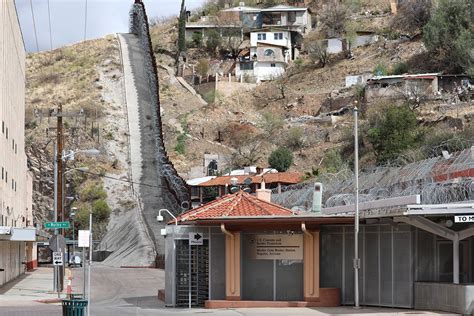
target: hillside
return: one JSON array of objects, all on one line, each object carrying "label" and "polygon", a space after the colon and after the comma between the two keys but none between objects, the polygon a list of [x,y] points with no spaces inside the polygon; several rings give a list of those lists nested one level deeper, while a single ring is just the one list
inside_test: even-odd
[{"label": "hillside", "polygon": [[[408,64],[410,73],[429,71],[431,65],[417,62],[427,51],[420,37],[393,37],[387,30],[393,17],[382,10],[364,7],[353,17],[361,28],[379,33],[379,39],[372,44],[354,49],[349,57],[344,54],[330,56],[328,63],[323,67],[313,62],[304,50],[298,61],[290,64],[284,76],[277,80],[260,84],[253,90],[239,90],[228,97],[216,96],[215,101],[205,102],[184,79],[175,76],[175,62],[177,34],[177,20],[172,20],[153,26],[151,33],[159,72],[162,117],[167,151],[176,168],[184,178],[190,178],[192,169],[201,168],[204,154],[219,154],[221,169],[250,165],[267,166],[270,153],[278,147],[287,147],[293,151],[294,161],[289,170],[305,173],[310,177],[326,171],[342,168],[352,160],[352,114],[349,110],[356,102],[362,109],[361,123],[363,133],[369,130],[386,110],[387,102],[367,102],[360,87],[345,88],[345,76],[373,72],[376,67],[382,65],[389,70],[401,62]],[[85,42],[48,52],[29,55],[27,63],[27,148],[35,178],[35,216],[39,223],[51,219],[53,190],[52,175],[52,137],[54,130],[46,130],[55,126],[55,118],[47,115],[47,110],[62,102],[64,111],[78,113],[83,109],[84,116],[66,119],[66,149],[99,148],[102,154],[97,158],[76,155],[76,159],[69,167],[89,167],[88,175],[72,171],[66,177],[75,184],[68,189],[68,196],[79,195],[81,199],[66,206],[79,208],[77,220],[85,225],[88,202],[97,205],[96,211],[105,216],[97,228],[101,235],[105,234],[109,216],[116,216],[136,208],[136,201],[130,189],[130,170],[128,154],[128,132],[126,127],[119,45],[114,35],[102,39]],[[472,102],[461,101],[437,100],[423,103],[415,112],[417,128],[425,135],[424,144],[438,148],[460,149],[470,145],[474,136],[473,125],[474,109]],[[364,134],[362,141],[361,160],[363,167],[371,167],[378,163],[373,151],[373,145]],[[204,57],[210,60],[211,65],[219,63],[216,56],[199,49],[189,48],[188,68]],[[429,152],[408,152],[403,154],[405,161],[424,158]],[[317,35],[318,30],[307,37]]]}]

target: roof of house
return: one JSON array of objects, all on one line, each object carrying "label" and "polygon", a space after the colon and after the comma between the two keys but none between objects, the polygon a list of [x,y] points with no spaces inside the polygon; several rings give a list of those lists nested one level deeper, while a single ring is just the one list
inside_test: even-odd
[{"label": "roof of house", "polygon": [[[272,216],[291,216],[295,213],[288,209],[273,203],[261,200],[254,196],[242,191],[233,194],[229,194],[215,200],[200,207],[193,209],[178,216],[176,221],[181,222],[210,219],[235,217],[257,217],[261,216],[265,217]],[[175,221],[173,220],[168,223],[174,223]]]},{"label": "roof of house", "polygon": [[295,7],[284,5],[278,5],[272,7],[261,9],[261,12],[273,12],[292,11],[307,11],[308,9],[309,8],[301,7]]},{"label": "roof of house", "polygon": [[440,74],[438,73],[425,73],[423,74],[409,74],[395,75],[379,76],[375,76],[370,79],[370,81],[374,81],[390,79],[432,79],[438,76]]},{"label": "roof of house", "polygon": [[246,178],[251,178],[252,184],[261,183],[262,181],[262,176],[265,183],[269,184],[274,183],[295,184],[300,182],[302,177],[301,173],[295,172],[282,172],[278,173],[266,173],[262,175],[243,175],[221,176],[200,184],[198,186],[208,187],[217,186],[223,186],[231,184],[231,179],[235,177],[238,181],[238,184],[243,184]]},{"label": "roof of house", "polygon": [[257,8],[245,6],[238,6],[231,8],[222,10],[220,11],[227,12],[259,12],[262,10],[259,8]]}]

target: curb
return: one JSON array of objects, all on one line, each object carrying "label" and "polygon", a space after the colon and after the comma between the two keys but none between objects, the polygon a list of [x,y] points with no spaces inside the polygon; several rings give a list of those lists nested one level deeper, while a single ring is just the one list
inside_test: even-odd
[{"label": "curb", "polygon": [[62,299],[58,298],[54,298],[50,299],[45,299],[35,300],[35,302],[43,303],[48,304],[61,303],[62,301]]}]

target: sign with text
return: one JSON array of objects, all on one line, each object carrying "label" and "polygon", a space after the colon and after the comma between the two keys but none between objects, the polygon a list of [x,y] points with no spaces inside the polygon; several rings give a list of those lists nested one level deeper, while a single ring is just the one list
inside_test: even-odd
[{"label": "sign with text", "polygon": [[455,216],[455,223],[463,223],[474,222],[474,215],[457,215],[459,216]]},{"label": "sign with text", "polygon": [[53,265],[58,266],[62,266],[63,264],[63,253],[61,252],[53,252]]},{"label": "sign with text", "polygon": [[44,224],[45,229],[69,229],[70,227],[70,223],[68,222],[48,222]]},{"label": "sign with text", "polygon": [[79,230],[78,233],[78,247],[82,247],[87,248],[89,247],[90,231],[88,230]]},{"label": "sign with text", "polygon": [[267,234],[263,235],[257,234],[250,239],[251,257],[258,260],[276,260],[280,259],[293,260],[303,260],[303,235],[301,234],[288,235],[282,234]]}]

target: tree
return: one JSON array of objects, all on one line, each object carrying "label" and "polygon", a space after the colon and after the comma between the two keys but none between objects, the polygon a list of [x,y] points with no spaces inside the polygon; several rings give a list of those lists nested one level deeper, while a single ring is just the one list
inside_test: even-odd
[{"label": "tree", "polygon": [[404,32],[415,32],[423,28],[430,19],[431,12],[432,0],[404,0],[399,6],[397,15],[393,18],[393,26]]},{"label": "tree", "polygon": [[473,30],[471,18],[472,4],[470,0],[460,0],[456,1],[440,0],[437,9],[429,21],[423,29],[423,41],[434,60],[441,69],[451,72],[456,72],[469,71],[472,66],[473,54]]},{"label": "tree", "polygon": [[289,131],[286,138],[286,145],[294,150],[302,148],[304,144],[304,132],[302,128],[296,127],[292,127]]},{"label": "tree", "polygon": [[217,48],[219,48],[221,44],[222,40],[221,36],[219,32],[215,30],[210,30],[207,35],[206,47],[209,52],[211,53],[215,53]]},{"label": "tree", "polygon": [[415,147],[418,142],[420,134],[418,130],[416,115],[408,106],[391,106],[378,117],[372,117],[368,120],[371,127],[368,132],[369,140],[374,149],[378,162],[382,163],[393,160],[396,160],[401,153],[406,150]]},{"label": "tree", "polygon": [[178,50],[176,58],[176,63],[177,71],[180,67],[179,62],[180,56],[182,56],[186,51],[186,41],[185,37],[186,25],[186,15],[185,0],[182,0],[180,14],[178,24]]},{"label": "tree", "polygon": [[326,5],[322,11],[320,16],[320,20],[323,24],[328,30],[327,35],[331,37],[336,36],[343,36],[345,29],[345,22],[347,17],[348,11],[345,5],[340,2],[341,1],[335,0],[330,0]]},{"label": "tree", "polygon": [[293,155],[291,151],[286,148],[282,147],[280,147],[271,153],[268,159],[268,162],[271,168],[277,169],[280,172],[284,172],[288,170],[292,164],[293,162]]},{"label": "tree", "polygon": [[329,58],[329,55],[327,51],[327,42],[321,41],[311,41],[306,43],[306,48],[308,52],[310,58],[312,62],[316,63],[318,61],[322,68],[323,66],[324,68],[327,63]]}]

